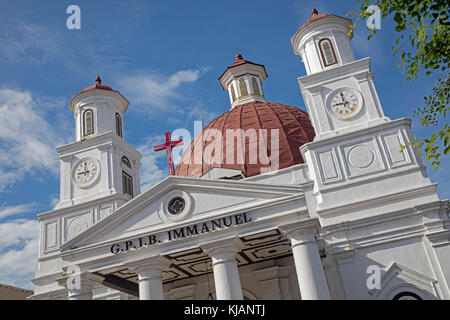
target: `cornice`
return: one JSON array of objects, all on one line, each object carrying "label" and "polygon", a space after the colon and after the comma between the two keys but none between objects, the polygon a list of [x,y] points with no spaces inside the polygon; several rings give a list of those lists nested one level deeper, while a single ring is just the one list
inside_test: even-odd
[{"label": "cornice", "polygon": [[332,81],[336,81],[342,78],[346,78],[350,75],[355,75],[363,73],[371,74],[371,69],[370,58],[369,57],[355,61],[320,72],[298,78],[298,80],[303,90],[304,88],[309,90],[315,87],[318,87],[328,82]]},{"label": "cornice", "polygon": [[[318,148],[333,145],[340,142],[346,141],[357,138],[361,138],[361,131],[359,130],[325,138],[315,141],[307,143],[301,146],[300,149],[302,153],[314,148]],[[413,120],[406,118],[401,118],[399,119],[391,120],[384,122],[378,123],[374,125],[369,127],[362,125],[360,129],[364,129],[364,136],[368,136],[377,133],[381,131],[386,130],[402,127],[410,127]]]},{"label": "cornice", "polygon": [[109,145],[115,146],[115,145],[123,147],[124,149],[138,160],[142,159],[142,154],[124,140],[111,131],[105,133],[94,136],[80,141],[76,141],[56,148],[57,152],[60,154],[60,158],[72,156],[76,154],[81,151],[98,148],[108,148]]}]

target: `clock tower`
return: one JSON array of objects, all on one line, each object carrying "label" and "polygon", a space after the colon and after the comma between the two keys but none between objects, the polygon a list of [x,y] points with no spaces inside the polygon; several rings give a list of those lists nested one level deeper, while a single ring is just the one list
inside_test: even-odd
[{"label": "clock tower", "polygon": [[[311,17],[294,35],[291,40],[294,53],[302,58],[307,75],[298,79],[302,95],[312,124],[316,133],[315,140],[300,147],[302,155],[309,167],[311,177],[314,181],[314,191],[317,213],[323,217],[333,217],[327,213],[344,213],[358,207],[358,203],[366,201],[379,205],[376,199],[388,198],[399,201],[395,195],[407,195],[417,201],[428,201],[436,199],[435,188],[428,179],[424,165],[415,150],[407,143],[413,140],[411,132],[411,119],[391,120],[385,116],[374,82],[374,75],[371,69],[370,58],[356,60],[352,49],[349,35],[351,20],[334,15],[320,14],[314,9]],[[368,208],[360,213],[361,217],[369,212]],[[388,205],[388,201],[384,201],[383,205]]]},{"label": "clock tower", "polygon": [[307,76],[299,78],[299,82],[302,94],[312,122],[316,132],[316,140],[334,136],[343,133],[358,130],[368,125],[380,123],[388,121],[383,112],[374,83],[374,78],[370,66],[370,58],[359,60],[355,59],[349,35],[351,20],[333,15],[319,14],[315,8],[311,17],[295,34],[290,40],[295,54],[301,57],[306,68]]},{"label": "clock tower", "polygon": [[123,119],[129,103],[125,97],[120,93],[103,84],[100,77],[96,77],[95,84],[87,87],[80,92],[72,96],[69,106],[74,115],[76,134],[76,141],[57,148],[59,154],[60,170],[60,200],[52,211],[39,215],[39,220],[41,224],[41,256],[46,256],[58,251],[60,245],[82,232],[140,193],[139,168],[142,155],[124,140]]}]

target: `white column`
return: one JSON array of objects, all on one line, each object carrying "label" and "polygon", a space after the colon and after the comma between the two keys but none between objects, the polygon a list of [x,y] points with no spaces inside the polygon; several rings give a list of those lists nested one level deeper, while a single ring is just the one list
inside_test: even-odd
[{"label": "white column", "polygon": [[304,221],[279,227],[285,236],[290,239],[295,265],[302,300],[329,300],[330,296],[318,248],[315,237],[315,233],[321,228],[316,218]]},{"label": "white column", "polygon": [[92,292],[93,287],[100,285],[104,279],[102,276],[93,274],[88,272],[82,272],[80,273],[70,274],[64,277],[57,279],[59,285],[67,288],[68,294],[68,300],[92,300],[93,293]]},{"label": "white column", "polygon": [[164,295],[162,279],[162,271],[169,268],[170,264],[170,260],[160,255],[128,263],[127,264],[131,269],[135,270],[138,275],[139,289],[139,300],[164,300]]},{"label": "white column", "polygon": [[204,244],[199,246],[212,258],[212,262],[217,300],[243,300],[243,296],[237,263],[236,254],[245,246],[238,237],[233,237],[231,238],[221,239],[216,241]]}]

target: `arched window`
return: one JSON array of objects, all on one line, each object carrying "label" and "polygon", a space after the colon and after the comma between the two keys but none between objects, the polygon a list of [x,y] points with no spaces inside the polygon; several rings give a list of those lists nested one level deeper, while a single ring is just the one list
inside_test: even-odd
[{"label": "arched window", "polygon": [[132,177],[128,174],[123,171],[122,172],[123,191],[124,194],[127,194],[133,197],[133,184]]},{"label": "arched window", "polygon": [[93,112],[91,109],[87,109],[89,110],[84,111],[83,116],[83,136],[86,136],[94,133],[94,121]]},{"label": "arched window", "polygon": [[325,38],[319,41],[319,46],[322,57],[323,62],[326,67],[337,63],[337,60],[335,52],[333,46],[329,38]]},{"label": "arched window", "polygon": [[127,157],[123,156],[121,160],[122,163],[128,167],[131,168],[131,163]]},{"label": "arched window", "polygon": [[115,120],[116,132],[118,136],[123,137],[122,132],[122,121],[120,116],[117,112],[115,115]]},{"label": "arched window", "polygon": [[253,89],[254,94],[259,95],[260,95],[260,93],[258,85],[256,78],[253,77],[252,79],[252,83]]},{"label": "arched window", "polygon": [[236,96],[234,88],[234,86],[232,83],[230,86],[231,95],[233,103],[236,99]]},{"label": "arched window", "polygon": [[247,87],[246,86],[245,82],[243,78],[242,77],[239,81],[239,85],[241,96],[245,96],[248,95]]}]

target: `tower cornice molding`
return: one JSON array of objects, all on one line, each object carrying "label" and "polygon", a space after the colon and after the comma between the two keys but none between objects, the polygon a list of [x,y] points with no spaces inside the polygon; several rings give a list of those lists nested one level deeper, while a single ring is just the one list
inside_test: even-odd
[{"label": "tower cornice molding", "polygon": [[92,149],[108,148],[111,146],[119,146],[123,148],[130,154],[138,160],[142,158],[142,154],[113,132],[107,132],[102,134],[94,136],[90,138],[79,141],[76,141],[56,148],[57,152],[60,154],[60,158],[74,155],[79,152],[83,150]]},{"label": "tower cornice molding", "polygon": [[129,101],[118,91],[111,91],[99,89],[90,89],[92,90],[76,93],[78,94],[73,95],[68,106],[71,111],[75,113],[76,109],[81,106],[90,103],[97,102],[101,102],[108,101],[115,102],[123,108],[123,113],[126,111],[129,104]]},{"label": "tower cornice molding", "polygon": [[372,60],[368,57],[362,59],[339,66],[317,73],[312,74],[298,78],[298,80],[303,89],[308,89],[323,85],[327,83],[336,81],[342,79],[347,78],[349,73],[354,75],[358,74],[371,73],[371,65],[370,60]]}]

